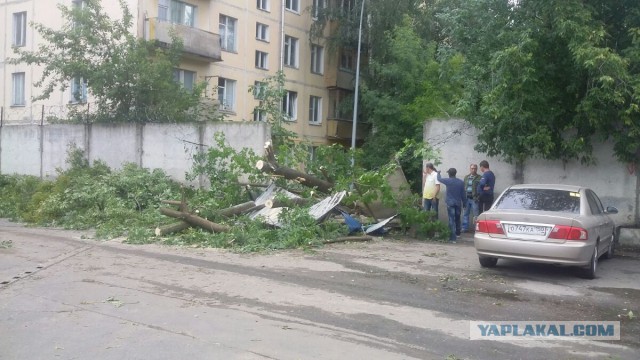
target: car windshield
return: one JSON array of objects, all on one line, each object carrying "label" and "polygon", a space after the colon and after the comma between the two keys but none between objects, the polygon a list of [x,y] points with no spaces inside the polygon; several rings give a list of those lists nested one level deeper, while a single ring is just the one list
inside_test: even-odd
[{"label": "car windshield", "polygon": [[508,189],[496,204],[495,208],[503,210],[516,209],[535,210],[570,213],[578,214],[580,211],[580,193],[571,191],[551,189]]}]

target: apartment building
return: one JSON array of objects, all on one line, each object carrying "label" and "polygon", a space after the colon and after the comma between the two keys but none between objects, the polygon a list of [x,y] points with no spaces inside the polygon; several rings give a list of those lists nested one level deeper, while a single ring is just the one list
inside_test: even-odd
[{"label": "apartment building", "polygon": [[[352,112],[339,105],[353,93],[356,64],[354,51],[343,50],[330,54],[323,41],[310,41],[309,31],[317,10],[326,6],[345,7],[354,5],[352,0],[125,0],[136,19],[131,30],[140,37],[161,42],[170,42],[170,28],[174,30],[184,41],[184,50],[180,66],[174,72],[175,79],[187,87],[203,80],[206,84],[206,95],[216,100],[228,120],[241,121],[265,121],[265,114],[255,110],[261,100],[248,91],[250,87],[283,69],[286,79],[286,95],[283,99],[282,109],[288,116],[287,126],[298,134],[300,138],[313,144],[337,143],[350,144],[352,131]],[[37,48],[42,40],[28,23],[35,22],[54,28],[63,26],[56,4],[79,5],[82,0],[0,0],[0,16],[4,25],[0,30],[0,99],[3,122],[38,122],[46,109],[65,108],[72,104],[90,101],[85,98],[76,99],[77,94],[86,94],[81,81],[70,79],[68,89],[56,92],[46,101],[34,102],[30,99],[40,91],[32,84],[42,75],[42,69],[21,64],[16,65],[8,64],[5,59],[12,56],[14,47]],[[103,0],[102,5],[107,13],[114,17],[121,15],[117,1]],[[364,125],[359,125],[358,138],[364,137]]]}]

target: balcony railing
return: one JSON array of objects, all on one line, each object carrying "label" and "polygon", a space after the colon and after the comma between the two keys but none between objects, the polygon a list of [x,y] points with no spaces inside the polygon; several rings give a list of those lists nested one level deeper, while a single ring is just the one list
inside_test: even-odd
[{"label": "balcony railing", "polygon": [[220,38],[219,34],[212,33],[201,29],[160,20],[157,18],[148,18],[145,28],[145,40],[155,40],[161,43],[167,44],[171,43],[171,31],[173,30],[178,37],[183,40],[183,50],[185,55],[191,58],[212,62],[222,61],[221,54]]},{"label": "balcony railing", "polygon": [[[352,120],[338,119],[334,118],[332,119],[327,119],[327,136],[328,138],[344,140],[351,139],[352,137],[352,128],[353,123]],[[363,140],[368,133],[370,129],[370,124],[358,122],[357,125],[356,140]]]}]

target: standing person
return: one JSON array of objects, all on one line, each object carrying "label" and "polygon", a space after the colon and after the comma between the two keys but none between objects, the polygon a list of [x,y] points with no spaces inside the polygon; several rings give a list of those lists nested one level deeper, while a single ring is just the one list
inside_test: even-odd
[{"label": "standing person", "polygon": [[450,168],[447,172],[450,178],[442,178],[439,172],[437,174],[437,179],[446,186],[446,199],[449,227],[451,231],[450,242],[455,243],[457,238],[460,234],[461,229],[460,220],[461,211],[466,202],[466,194],[464,182],[456,177],[457,170],[454,168]]},{"label": "standing person", "polygon": [[488,161],[484,160],[480,162],[480,171],[482,172],[482,176],[479,182],[477,187],[478,201],[478,214],[482,213],[490,208],[493,202],[494,198],[495,177],[494,173],[490,170]]},{"label": "standing person", "polygon": [[436,170],[433,164],[429,162],[425,165],[425,169],[423,172],[423,182],[424,186],[423,193],[423,207],[425,211],[435,211],[435,218],[438,219],[438,209],[439,201],[440,183],[437,178]]},{"label": "standing person", "polygon": [[466,195],[467,200],[462,219],[462,228],[461,230],[463,233],[468,231],[474,227],[473,220],[478,214],[478,206],[477,187],[481,177],[477,172],[478,168],[478,164],[470,164],[470,173],[464,177],[463,181],[465,185]]}]

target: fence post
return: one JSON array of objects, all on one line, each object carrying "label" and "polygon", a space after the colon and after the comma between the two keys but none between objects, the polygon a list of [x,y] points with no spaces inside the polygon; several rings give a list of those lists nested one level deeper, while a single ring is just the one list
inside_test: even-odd
[{"label": "fence post", "polygon": [[41,108],[41,120],[40,125],[43,126],[44,124],[44,117],[45,105],[43,104]]}]

